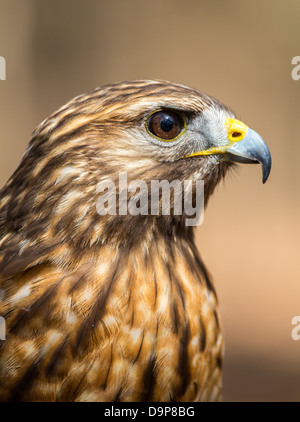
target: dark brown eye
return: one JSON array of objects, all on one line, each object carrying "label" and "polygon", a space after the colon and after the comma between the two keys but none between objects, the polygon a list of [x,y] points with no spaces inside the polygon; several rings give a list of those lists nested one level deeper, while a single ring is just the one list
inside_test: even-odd
[{"label": "dark brown eye", "polygon": [[158,137],[164,140],[172,140],[178,136],[184,128],[184,124],[183,119],[180,114],[170,111],[166,110],[162,110],[155,113],[151,115],[148,121],[148,128],[149,132]]}]

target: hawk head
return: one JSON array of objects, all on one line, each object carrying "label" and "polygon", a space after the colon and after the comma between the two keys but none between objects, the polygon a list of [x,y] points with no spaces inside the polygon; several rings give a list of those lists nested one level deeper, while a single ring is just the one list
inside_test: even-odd
[{"label": "hawk head", "polygon": [[271,165],[271,157],[267,146],[258,134],[236,119],[233,113],[219,101],[196,90],[179,84],[161,81],[145,81],[141,80],[118,83],[102,87],[75,98],[43,122],[36,130],[20,165],[1,193],[0,225],[4,234],[13,232],[22,239],[22,247],[43,245],[42,250],[54,244],[74,243],[77,251],[85,247],[104,243],[110,238],[126,241],[134,236],[159,228],[172,232],[176,228],[184,226],[184,217],[164,216],[132,216],[108,215],[100,218],[96,210],[97,188],[102,181],[111,179],[116,183],[119,172],[126,172],[129,180],[143,179],[148,185],[151,180],[204,180],[206,202],[219,181],[234,162],[261,163],[263,171],[263,183],[267,180]]}]

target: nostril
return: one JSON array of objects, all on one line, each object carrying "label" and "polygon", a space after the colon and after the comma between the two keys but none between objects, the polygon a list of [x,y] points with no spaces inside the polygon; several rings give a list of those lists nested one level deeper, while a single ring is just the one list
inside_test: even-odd
[{"label": "nostril", "polygon": [[242,135],[241,132],[240,132],[234,131],[236,132],[233,132],[231,136],[234,138],[240,137]]}]

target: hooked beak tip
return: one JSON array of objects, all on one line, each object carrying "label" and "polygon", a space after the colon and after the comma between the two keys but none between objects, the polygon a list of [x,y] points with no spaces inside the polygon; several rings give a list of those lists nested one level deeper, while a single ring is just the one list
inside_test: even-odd
[{"label": "hooked beak tip", "polygon": [[233,144],[227,151],[227,159],[231,161],[246,163],[260,163],[262,167],[262,180],[263,184],[266,182],[269,176],[271,168],[271,155],[269,149],[267,145],[264,141],[261,136],[254,131],[248,127],[248,131],[244,139]]}]

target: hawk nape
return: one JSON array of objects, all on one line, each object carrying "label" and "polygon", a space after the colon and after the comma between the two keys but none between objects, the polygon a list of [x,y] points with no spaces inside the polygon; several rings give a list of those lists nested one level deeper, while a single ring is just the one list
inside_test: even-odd
[{"label": "hawk nape", "polygon": [[217,184],[236,161],[261,163],[265,183],[271,167],[270,152],[258,134],[236,119],[231,111],[214,98],[182,85],[160,81],[130,81],[106,86],[75,98],[43,122],[35,131],[29,146],[19,166],[0,193],[0,315],[6,319],[6,341],[0,341],[0,400],[7,401],[194,401],[219,400],[221,393],[221,371],[223,343],[216,296],[211,279],[196,249],[193,238],[193,228],[185,225],[186,215],[175,215],[172,206],[170,215],[146,215],[98,215],[96,207],[98,182],[109,179],[116,182],[120,172],[126,172],[129,180],[143,180],[149,185],[151,180],[204,180],[206,203]]}]

